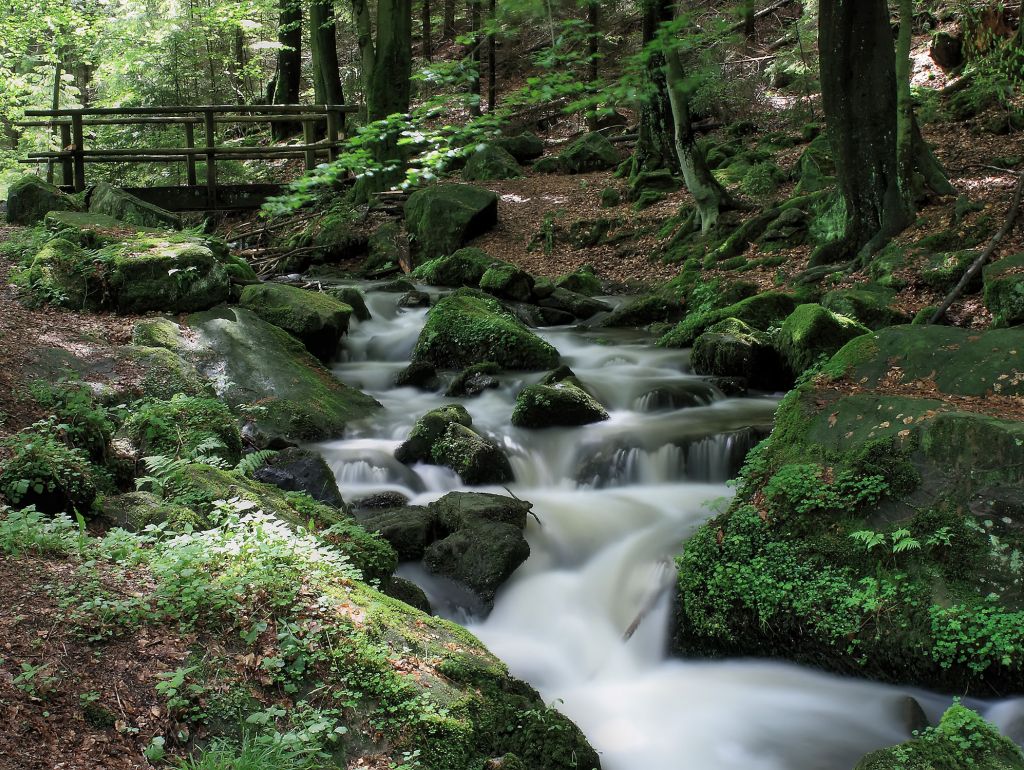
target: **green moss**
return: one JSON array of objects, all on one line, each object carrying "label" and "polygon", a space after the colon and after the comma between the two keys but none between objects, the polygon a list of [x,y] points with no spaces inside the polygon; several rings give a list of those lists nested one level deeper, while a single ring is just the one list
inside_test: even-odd
[{"label": "green moss", "polygon": [[489,267],[497,261],[478,248],[463,248],[449,255],[436,258],[419,266],[412,272],[411,277],[431,285],[457,287],[466,286],[475,288],[479,286],[480,280]]},{"label": "green moss", "polygon": [[619,161],[618,153],[613,144],[602,134],[594,132],[582,136],[571,144],[557,157],[562,171],[571,174],[587,173],[594,171],[610,170],[618,165]]},{"label": "green moss", "polygon": [[535,428],[584,425],[607,420],[609,416],[605,408],[579,385],[574,377],[549,384],[542,383],[528,386],[521,391],[517,397],[511,418],[512,424],[520,427]]},{"label": "green moss", "polygon": [[420,259],[427,260],[453,253],[468,240],[489,230],[497,221],[497,195],[491,191],[470,185],[450,184],[438,184],[415,191],[409,198],[405,206],[406,225],[414,240],[414,246]]},{"label": "green moss", "polygon": [[8,190],[7,209],[7,220],[13,224],[31,225],[41,221],[49,211],[73,211],[80,208],[78,202],[70,196],[64,194],[57,188],[34,175],[24,175],[11,184]]},{"label": "green moss", "polygon": [[578,271],[561,276],[555,280],[555,286],[570,291],[592,297],[603,293],[603,287],[600,279],[589,266],[583,266]]},{"label": "green moss", "polygon": [[433,446],[445,433],[450,425],[456,423],[468,427],[472,425],[472,418],[464,407],[458,404],[449,404],[427,412],[416,421],[408,437],[395,452],[396,458],[403,463],[425,462],[430,460]]},{"label": "green moss", "polygon": [[184,226],[179,216],[104,182],[100,182],[93,189],[89,198],[89,213],[109,216],[129,225],[153,228],[167,228],[179,230]]},{"label": "green moss", "polygon": [[525,302],[530,301],[535,280],[532,275],[512,265],[503,263],[489,267],[480,279],[479,286],[481,290],[498,297],[518,302]]},{"label": "green moss", "polygon": [[198,455],[217,457],[233,467],[241,459],[241,438],[236,419],[225,404],[218,400],[176,395],[169,400],[144,402],[137,406],[124,425],[124,433],[144,455],[163,455],[174,457],[194,458]]},{"label": "green moss", "polygon": [[337,352],[341,337],[347,330],[353,308],[326,293],[305,290],[283,284],[271,283],[262,283],[244,287],[239,305],[251,310],[264,320],[294,335],[316,356],[322,360],[330,360]]},{"label": "green moss", "polygon": [[908,323],[910,319],[906,314],[894,309],[890,305],[896,295],[894,290],[868,284],[859,288],[834,290],[824,295],[821,300],[821,305],[833,313],[855,319],[870,329],[878,329],[894,325]]},{"label": "green moss", "polygon": [[854,320],[833,313],[816,304],[810,303],[798,307],[787,317],[780,330],[776,343],[793,372],[800,373],[810,368],[823,359],[828,359],[849,341],[871,331]]},{"label": "green moss", "polygon": [[674,329],[659,339],[658,345],[662,347],[690,347],[698,336],[712,326],[728,318],[736,318],[759,330],[766,330],[773,326],[778,326],[795,308],[796,304],[792,295],[781,292],[766,292],[743,300],[723,308],[704,311],[692,311]]},{"label": "green moss", "polygon": [[413,352],[413,359],[427,361],[439,368],[459,369],[490,360],[505,369],[543,369],[557,367],[558,355],[556,350],[531,332],[495,300],[477,292],[461,289],[442,300],[432,308]]},{"label": "green moss", "polygon": [[468,157],[463,173],[463,178],[469,181],[481,181],[511,179],[522,176],[522,171],[515,157],[503,147],[493,144],[489,144],[480,147]]},{"label": "green moss", "polygon": [[1024,253],[1019,253],[1002,259],[984,268],[984,296],[986,306],[993,315],[994,326],[1014,326],[1024,323]]},{"label": "green moss", "polygon": [[105,496],[99,506],[103,516],[111,526],[116,526],[134,532],[140,532],[149,526],[164,525],[172,532],[183,532],[191,529],[196,530],[204,528],[205,520],[188,507],[164,500],[148,492],[133,492],[114,496]]},{"label": "green moss", "polygon": [[[194,367],[187,362],[178,354],[166,348],[135,345],[120,347],[118,352],[134,367],[142,373],[139,389],[142,397],[167,400],[180,393],[187,396],[208,397],[213,395],[213,387],[198,375]],[[153,334],[160,334],[160,321],[154,321],[147,325]],[[147,332],[142,332],[139,337],[145,336]]]},{"label": "green moss", "polygon": [[430,456],[433,463],[446,466],[455,471],[466,485],[502,484],[514,481],[514,475],[509,460],[502,450],[493,442],[477,433],[469,427],[456,422],[448,425],[445,431],[432,446]]}]

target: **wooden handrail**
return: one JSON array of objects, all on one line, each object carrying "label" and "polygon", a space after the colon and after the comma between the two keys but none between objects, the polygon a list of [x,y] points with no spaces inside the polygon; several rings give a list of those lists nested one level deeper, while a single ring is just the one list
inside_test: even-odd
[{"label": "wooden handrail", "polygon": [[357,105],[293,105],[213,105],[160,107],[156,106],[138,107],[74,108],[56,109],[27,109],[24,114],[29,117],[41,117],[121,115],[180,115],[203,114],[208,112],[219,113],[298,114],[306,112],[325,116],[328,112],[341,113],[355,112],[359,109]]}]

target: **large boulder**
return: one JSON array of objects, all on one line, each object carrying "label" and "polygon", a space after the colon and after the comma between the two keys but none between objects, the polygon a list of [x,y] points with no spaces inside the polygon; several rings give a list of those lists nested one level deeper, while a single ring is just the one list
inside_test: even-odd
[{"label": "large boulder", "polygon": [[395,458],[406,464],[422,462],[449,467],[468,485],[508,483],[514,479],[510,463],[503,451],[493,442],[472,430],[472,418],[462,405],[451,404],[430,411],[417,420],[409,436],[395,451]]},{"label": "large boulder", "polygon": [[698,337],[694,343],[690,361],[694,372],[701,375],[732,378],[737,377],[744,378],[750,387],[766,390],[777,390],[791,386],[793,381],[792,371],[772,344],[772,338],[768,333],[754,329],[740,319],[730,318],[716,324]]},{"label": "large boulder", "polygon": [[515,157],[502,147],[495,144],[487,144],[479,147],[469,156],[462,174],[464,179],[468,181],[482,181],[512,179],[522,176],[522,171]]},{"label": "large boulder", "polygon": [[231,275],[239,269],[223,243],[212,239],[169,233],[165,235],[153,233],[140,235],[104,246],[98,250],[87,250],[71,240],[56,238],[47,243],[36,256],[27,272],[27,284],[36,292],[49,299],[69,307],[137,314],[151,311],[188,312],[206,309],[229,298]]},{"label": "large boulder", "polygon": [[252,311],[265,320],[297,337],[315,357],[328,362],[336,356],[341,338],[348,328],[348,323],[353,311],[352,307],[325,293],[315,292],[277,283],[264,283],[245,286],[239,304]]},{"label": "large boulder", "polygon": [[461,369],[487,360],[509,370],[533,370],[554,368],[560,360],[557,351],[549,344],[538,337],[494,299],[482,293],[467,289],[460,289],[437,303],[430,311],[413,353],[414,360],[426,360],[440,369]]},{"label": "large boulder", "polygon": [[892,307],[891,303],[897,294],[893,289],[870,284],[854,288],[833,290],[825,294],[821,299],[821,306],[834,313],[854,319],[869,328],[875,330],[890,326],[908,323],[911,319],[908,315]]},{"label": "large boulder", "polygon": [[452,492],[429,505],[443,530],[451,534],[427,546],[422,561],[429,571],[452,579],[470,588],[488,608],[492,605],[497,590],[529,556],[530,548],[523,534],[531,504],[514,498],[490,494]]},{"label": "large boulder", "polygon": [[897,326],[858,336],[841,349],[813,380],[804,381],[781,402],[771,437],[748,458],[730,509],[707,522],[685,545],[680,561],[674,648],[686,655],[781,656],[837,672],[949,691],[983,690],[999,696],[1024,690],[1024,658],[1019,654],[1024,604],[1016,555],[1024,546],[1024,428],[1018,418],[1024,383],[1019,371],[1024,332],[1012,328],[985,332],[937,326]]},{"label": "large boulder", "polygon": [[563,289],[590,297],[603,293],[603,287],[600,278],[596,275],[591,267],[585,265],[573,272],[558,277],[554,282],[555,287]]},{"label": "large boulder", "polygon": [[1024,253],[1019,253],[1000,260],[984,268],[984,296],[986,306],[993,315],[994,324],[998,326],[1012,326],[1024,324]]},{"label": "large boulder", "polygon": [[302,492],[319,502],[340,509],[344,508],[345,504],[333,472],[321,455],[311,450],[289,447],[272,456],[260,467],[253,472],[253,477],[258,481],[275,486],[287,492]]},{"label": "large boulder", "polygon": [[616,167],[620,161],[618,153],[615,147],[603,134],[593,132],[581,136],[560,153],[558,157],[562,170],[571,174],[610,170]]},{"label": "large boulder", "polygon": [[462,184],[440,183],[418,190],[411,195],[405,205],[406,226],[414,239],[414,244],[419,260],[427,260],[453,253],[471,239],[485,233],[497,224],[498,197],[494,192],[475,186]]},{"label": "large boulder", "polygon": [[798,374],[810,368],[824,358],[829,358],[849,341],[860,335],[869,333],[869,329],[852,319],[833,313],[814,303],[799,305],[784,321],[775,342],[792,371]]},{"label": "large boulder", "polygon": [[636,297],[619,306],[602,322],[601,326],[612,327],[642,327],[657,323],[675,323],[685,314],[685,303],[677,299],[654,293]]},{"label": "large boulder", "polygon": [[441,529],[435,509],[417,506],[398,505],[380,508],[360,509],[355,512],[355,516],[365,529],[378,534],[392,546],[401,562],[416,561],[421,560],[429,544],[449,534]]},{"label": "large boulder", "polygon": [[588,392],[569,369],[562,367],[544,378],[540,383],[527,386],[518,394],[511,418],[512,424],[519,427],[536,428],[559,426],[579,426],[607,420],[610,416],[601,403]]},{"label": "large boulder", "polygon": [[517,135],[497,138],[492,143],[505,150],[519,163],[528,163],[542,156],[544,152],[544,141],[531,132],[524,132]]},{"label": "large boulder", "polygon": [[62,192],[56,187],[33,175],[25,175],[17,180],[9,187],[7,202],[7,219],[11,224],[31,225],[42,221],[49,211],[78,211],[82,208],[77,199]]},{"label": "large boulder", "polygon": [[485,292],[498,297],[516,302],[526,302],[530,300],[535,280],[533,276],[527,272],[510,264],[500,263],[489,268],[480,279],[479,288]]},{"label": "large boulder", "polygon": [[957,770],[970,767],[974,770],[1024,770],[1024,755],[1016,744],[1000,734],[998,729],[975,712],[957,702],[945,712],[938,726],[928,728],[916,734],[913,739],[903,744],[873,752],[862,759],[853,770]]},{"label": "large boulder", "polygon": [[604,302],[580,293],[574,292],[564,288],[556,288],[549,296],[539,299],[537,303],[540,307],[568,313],[577,318],[585,320],[590,318],[599,313],[611,310],[611,306]]},{"label": "large boulder", "polygon": [[166,228],[179,230],[184,226],[180,217],[160,207],[145,201],[121,189],[104,182],[99,182],[89,195],[89,212],[111,217],[127,224],[152,228]]},{"label": "large boulder", "polygon": [[690,313],[675,327],[660,338],[657,344],[662,347],[679,348],[691,347],[699,336],[716,324],[729,318],[736,318],[756,329],[765,331],[774,326],[779,326],[796,309],[796,302],[792,295],[776,291],[770,291],[748,297],[725,307],[708,310],[698,310]]},{"label": "large boulder", "polygon": [[218,396],[248,419],[247,429],[254,441],[261,446],[277,446],[294,442],[325,440],[342,436],[348,423],[368,416],[380,406],[374,399],[340,382],[292,336],[246,309],[224,307],[186,317],[182,326],[165,318],[136,323],[133,338],[136,344],[170,349],[192,364],[200,374],[213,383]]},{"label": "large boulder", "polygon": [[461,287],[478,287],[484,274],[491,266],[499,261],[492,258],[481,249],[470,247],[466,247],[447,255],[435,258],[416,267],[411,274],[412,278],[434,286]]}]

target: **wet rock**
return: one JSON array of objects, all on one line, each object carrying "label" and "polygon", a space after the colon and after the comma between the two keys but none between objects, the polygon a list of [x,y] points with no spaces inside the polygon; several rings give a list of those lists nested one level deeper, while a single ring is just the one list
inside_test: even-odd
[{"label": "wet rock", "polygon": [[327,294],[298,288],[282,284],[264,283],[246,286],[242,292],[240,306],[251,310],[264,320],[281,328],[298,338],[313,355],[323,361],[329,361],[336,357],[342,336],[347,332],[349,321],[353,311],[352,307]]},{"label": "wet rock", "polygon": [[411,274],[413,278],[433,286],[466,287],[477,288],[486,270],[498,261],[492,258],[479,248],[468,247],[460,249],[449,255],[436,258],[418,266]]},{"label": "wet rock", "polygon": [[427,614],[431,614],[432,610],[429,600],[423,590],[413,582],[397,576],[393,576],[384,590],[385,594]]},{"label": "wet rock", "polygon": [[403,308],[422,308],[430,306],[431,299],[429,293],[418,291],[409,291],[399,299],[397,306]]},{"label": "wet rock", "polygon": [[368,291],[383,293],[399,294],[397,293],[406,294],[416,290],[414,285],[409,281],[405,279],[397,279],[388,281],[369,287]]},{"label": "wet rock", "polygon": [[332,470],[318,453],[308,450],[296,448],[288,448],[275,455],[253,473],[253,477],[257,480],[277,487],[285,491],[304,492],[317,501],[336,508],[344,508],[345,504]]},{"label": "wet rock", "polygon": [[468,367],[458,374],[448,388],[445,395],[449,397],[475,397],[489,389],[497,389],[501,382],[495,377],[503,371],[500,366],[492,362],[485,362]]},{"label": "wet rock", "polygon": [[353,506],[357,512],[402,507],[408,504],[410,498],[399,492],[390,491],[386,492],[381,492],[358,498],[353,501]]},{"label": "wet rock", "polygon": [[790,367],[774,347],[770,335],[752,328],[739,319],[729,318],[713,326],[695,341],[691,358],[691,365],[697,374],[719,377],[743,378],[754,388],[773,391],[792,386],[794,376]]},{"label": "wet rock", "polygon": [[517,397],[511,420],[512,424],[519,427],[536,428],[559,426],[579,426],[607,420],[609,416],[605,409],[582,385],[568,367],[563,367],[537,384],[528,386],[521,391]]},{"label": "wet rock", "polygon": [[538,304],[543,308],[548,308],[572,314],[576,318],[586,320],[601,312],[611,310],[611,306],[606,303],[563,288],[558,288],[548,297],[539,301]]},{"label": "wet rock", "polygon": [[397,554],[399,561],[416,561],[422,558],[428,546],[444,534],[434,509],[415,506],[407,506],[398,508],[393,508],[356,510],[355,515],[360,524],[367,530],[378,534],[391,545]]},{"label": "wet rock", "polygon": [[543,307],[539,309],[542,325],[549,326],[562,326],[574,324],[577,319],[572,313],[554,308]]},{"label": "wet rock", "polygon": [[435,366],[426,362],[414,362],[398,373],[395,378],[395,387],[412,387],[423,390],[430,391],[436,390],[440,382]]},{"label": "wet rock", "polygon": [[478,434],[469,427],[459,424],[450,424],[440,439],[433,445],[431,454],[433,463],[449,467],[457,473],[465,484],[472,486],[477,485],[502,484],[514,481],[514,475],[510,462],[502,449],[489,439]]},{"label": "wet rock", "polygon": [[517,302],[527,302],[531,298],[533,286],[535,282],[533,276],[525,271],[508,264],[499,264],[489,268],[480,279],[479,287],[487,293],[501,298]]},{"label": "wet rock", "polygon": [[401,463],[431,462],[433,446],[445,433],[449,425],[457,423],[468,427],[472,425],[472,419],[467,410],[459,404],[449,404],[430,411],[418,419],[408,437],[395,451],[395,456]]},{"label": "wet rock", "polygon": [[354,287],[336,287],[338,288],[328,289],[325,292],[334,297],[352,308],[352,313],[356,319],[363,322],[371,320],[372,316],[365,302],[365,299],[361,291]]}]

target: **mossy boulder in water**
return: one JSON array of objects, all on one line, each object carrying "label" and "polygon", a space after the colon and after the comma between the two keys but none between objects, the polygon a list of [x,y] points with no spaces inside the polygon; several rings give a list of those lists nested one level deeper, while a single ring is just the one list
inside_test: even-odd
[{"label": "mossy boulder in water", "polygon": [[89,212],[108,216],[131,225],[155,228],[166,228],[179,230],[184,226],[180,217],[160,207],[145,201],[121,189],[101,181],[91,192],[89,198]]},{"label": "mossy boulder in water", "polygon": [[445,183],[434,185],[418,190],[411,195],[405,205],[406,226],[414,239],[414,248],[420,260],[427,260],[453,253],[471,239],[487,232],[497,223],[498,196],[491,191],[471,185]]},{"label": "mossy boulder in water", "polygon": [[558,157],[561,168],[567,173],[574,174],[608,170],[615,168],[619,162],[619,156],[615,147],[603,134],[592,132],[582,136],[569,145]]},{"label": "mossy boulder in water", "polygon": [[1024,324],[1024,253],[1020,253],[1005,258],[984,268],[984,296],[986,306],[993,315],[994,324],[998,326],[1013,326]]},{"label": "mossy boulder in water", "polygon": [[585,320],[590,318],[599,313],[611,310],[611,306],[600,300],[563,288],[556,288],[550,295],[537,301],[539,307],[568,313],[577,318]]},{"label": "mossy boulder in water", "polygon": [[514,480],[513,473],[507,457],[496,444],[472,430],[472,419],[467,410],[459,404],[450,404],[430,411],[417,420],[409,436],[395,451],[395,458],[406,464],[422,462],[451,467],[468,485],[504,483]]},{"label": "mossy boulder in water", "polygon": [[1017,562],[1024,545],[1024,427],[1013,417],[1024,388],[1019,368],[1024,332],[1015,328],[985,332],[934,326],[897,326],[858,336],[837,352],[816,377],[789,393],[781,403],[770,438],[749,456],[730,509],[707,522],[685,545],[679,564],[675,649],[687,655],[780,656],[843,673],[946,690],[984,689],[998,695],[1024,690],[1024,660],[1019,652],[1024,603]]},{"label": "mossy boulder in water", "polygon": [[791,386],[793,381],[792,371],[772,344],[772,338],[768,333],[754,329],[739,319],[729,318],[713,326],[695,340],[691,357],[691,365],[695,373],[708,376],[744,378],[750,387],[766,390],[778,390]]},{"label": "mossy boulder in water", "polygon": [[31,225],[42,221],[49,211],[79,211],[82,207],[78,200],[64,193],[53,185],[34,175],[24,175],[9,186],[7,202],[7,221],[13,224]]},{"label": "mossy boulder in water", "polygon": [[429,571],[452,579],[470,588],[488,608],[492,605],[497,590],[529,556],[530,548],[523,534],[531,504],[514,498],[491,494],[454,492],[444,496],[429,506],[444,532],[451,533],[427,547],[422,561]]},{"label": "mossy boulder in water", "polygon": [[482,181],[512,179],[522,176],[522,171],[515,157],[502,147],[495,144],[485,144],[478,148],[469,156],[462,173],[464,178],[468,181]]},{"label": "mossy boulder in water", "polygon": [[969,767],[977,770],[1024,770],[1024,755],[1016,744],[999,733],[998,729],[975,712],[956,702],[944,714],[938,726],[927,728],[907,743],[873,752],[859,762],[854,770],[961,770]]},{"label": "mossy boulder in water", "polygon": [[275,454],[253,472],[253,478],[263,483],[272,485],[287,492],[303,492],[318,502],[340,509],[346,506],[338,486],[334,473],[321,455],[311,450],[289,447]]},{"label": "mossy boulder in water", "polygon": [[600,325],[607,327],[641,327],[657,323],[671,323],[676,322],[685,314],[685,303],[673,298],[655,294],[649,294],[634,298],[619,306]]},{"label": "mossy boulder in water", "polygon": [[531,332],[513,315],[507,311],[494,299],[480,292],[467,289],[460,289],[437,303],[430,311],[413,353],[413,359],[428,361],[440,369],[462,369],[477,363],[491,361],[508,370],[531,370],[552,368],[558,364],[559,356],[554,348]]},{"label": "mossy boulder in water", "polygon": [[530,300],[535,280],[529,273],[509,264],[502,263],[489,268],[480,279],[479,288],[485,292],[503,299],[519,302],[525,302]]},{"label": "mossy boulder in water", "polygon": [[341,338],[348,328],[348,323],[353,311],[352,307],[326,294],[275,283],[264,283],[246,286],[242,293],[239,304],[255,313],[264,320],[281,328],[298,338],[314,356],[325,361],[331,360],[337,353]]},{"label": "mossy boulder in water", "polygon": [[587,391],[571,371],[565,366],[546,376],[540,383],[525,387],[517,397],[511,419],[513,425],[529,428],[540,428],[558,426],[579,426],[607,420],[609,416],[603,405]]},{"label": "mossy boulder in water", "polygon": [[221,308],[187,316],[184,328],[166,318],[139,322],[133,334],[136,344],[169,348],[181,356],[214,385],[217,394],[235,410],[246,413],[250,437],[260,446],[275,446],[288,442],[324,440],[341,436],[349,422],[371,415],[380,406],[374,399],[342,383],[320,364],[294,337],[243,308]]},{"label": "mossy boulder in water", "polygon": [[496,377],[502,370],[500,366],[492,362],[484,362],[466,368],[456,376],[448,387],[445,394],[448,397],[476,397],[486,390],[499,388],[500,383]]},{"label": "mossy boulder in water", "polygon": [[780,326],[796,307],[796,302],[792,295],[782,292],[772,291],[745,298],[729,306],[703,311],[691,312],[675,327],[658,340],[658,345],[663,347],[678,348],[691,347],[698,336],[716,324],[729,318],[736,318],[756,329],[765,331],[774,326]]},{"label": "mossy boulder in water", "polygon": [[869,329],[852,319],[833,313],[814,303],[799,305],[785,320],[776,338],[776,344],[792,371],[798,374],[810,368],[821,359],[830,357],[848,342],[858,336],[869,333]]},{"label": "mossy boulder in water", "polygon": [[140,235],[122,242],[111,243],[97,250],[87,251],[74,242],[60,238],[51,241],[37,254],[27,273],[29,286],[51,300],[75,309],[112,310],[123,313],[142,313],[151,311],[188,312],[205,309],[228,299],[232,271],[236,269],[224,244],[215,240],[186,235],[153,233]]},{"label": "mossy boulder in water", "polygon": [[236,418],[224,403],[215,399],[176,395],[170,399],[145,402],[136,407],[124,424],[122,435],[130,441],[139,456],[160,455],[175,457],[195,457],[198,453],[208,457],[216,457],[232,466],[238,463],[241,457],[242,442]]},{"label": "mossy boulder in water", "polygon": [[415,279],[434,286],[465,287],[477,288],[484,274],[492,265],[498,262],[480,249],[469,247],[458,250],[451,254],[436,258],[420,265],[412,271],[411,276]]}]

